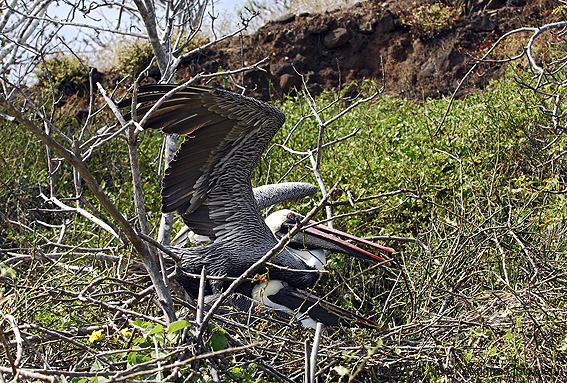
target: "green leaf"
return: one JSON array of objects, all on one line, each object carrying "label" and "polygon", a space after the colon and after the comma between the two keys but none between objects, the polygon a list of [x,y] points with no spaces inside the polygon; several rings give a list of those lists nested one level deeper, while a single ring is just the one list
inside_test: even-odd
[{"label": "green leaf", "polygon": [[142,336],[147,337],[163,331],[163,326],[160,324],[152,324],[145,328],[145,329]]},{"label": "green leaf", "polygon": [[167,333],[166,337],[165,338],[168,342],[173,344],[177,343],[177,342],[179,338],[179,334],[177,333]]},{"label": "green leaf", "polygon": [[180,320],[170,324],[168,328],[168,332],[170,332],[170,333],[178,331],[191,326],[190,322],[189,322],[185,320]]},{"label": "green leaf", "polygon": [[135,320],[137,321],[132,322],[133,325],[138,327],[145,328],[151,323],[149,322],[148,322],[140,320]]},{"label": "green leaf", "polygon": [[0,264],[0,276],[5,276],[7,277],[14,278],[17,276],[17,272],[12,268],[6,265],[2,264]]},{"label": "green leaf", "polygon": [[155,337],[155,341],[156,340],[161,343],[165,342],[166,341],[166,337],[167,333],[164,332],[162,328],[162,331],[156,332],[158,333],[153,334],[153,337]]},{"label": "green leaf", "polygon": [[103,369],[104,367],[102,363],[98,360],[95,360],[91,367],[90,372],[99,371]]},{"label": "green leaf", "polygon": [[148,335],[152,335],[163,331],[163,326],[160,324],[158,324],[152,329]]},{"label": "green leaf", "polygon": [[132,352],[128,354],[127,365],[128,368],[144,362],[148,360],[149,358],[137,352]]},{"label": "green leaf", "polygon": [[224,349],[228,343],[228,339],[224,335],[220,334],[213,334],[211,337],[211,342],[210,340],[211,347],[213,351],[219,351]]},{"label": "green leaf", "polygon": [[214,325],[211,325],[210,328],[213,333],[225,334],[225,330],[221,328]]},{"label": "green leaf", "polygon": [[129,367],[134,365],[138,363],[136,363],[137,357],[137,352],[130,352],[128,355],[127,362],[127,366]]},{"label": "green leaf", "polygon": [[337,366],[333,367],[333,370],[338,373],[341,377],[346,375],[350,374],[350,370],[347,368],[343,366]]}]

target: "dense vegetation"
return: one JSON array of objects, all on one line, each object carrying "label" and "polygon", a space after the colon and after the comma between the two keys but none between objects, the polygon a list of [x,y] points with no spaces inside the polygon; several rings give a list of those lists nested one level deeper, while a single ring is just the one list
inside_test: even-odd
[{"label": "dense vegetation", "polygon": [[[323,381],[424,381],[560,381],[567,378],[567,307],[565,219],[567,213],[564,160],[556,157],[565,150],[562,141],[543,151],[540,142],[549,138],[539,127],[549,123],[537,109],[527,108],[537,101],[531,93],[521,91],[514,80],[520,75],[511,71],[488,91],[478,92],[454,103],[446,123],[437,128],[447,107],[446,100],[405,100],[383,96],[351,112],[325,130],[326,143],[361,129],[355,136],[326,148],[322,158],[322,177],[329,186],[338,181],[339,190],[331,197],[335,214],[360,213],[337,219],[334,226],[357,235],[412,237],[423,243],[388,241],[398,251],[388,267],[373,266],[333,255],[315,293],[381,323],[382,329],[326,329],[320,357]],[[78,371],[74,381],[106,381],[104,371],[124,370],[168,353],[179,338],[151,319],[161,315],[143,290],[149,285],[129,246],[118,245],[114,238],[79,215],[56,212],[38,194],[49,194],[45,146],[16,123],[3,122],[0,131],[0,178],[1,312],[15,316],[22,331],[37,336],[39,349],[26,348],[24,362],[42,368]],[[209,338],[213,350],[251,344],[250,349],[218,357],[216,367],[226,380],[254,382],[301,378],[304,339],[311,337],[309,329],[261,319],[249,327],[219,318]],[[86,162],[100,184],[124,215],[134,217],[126,143],[116,138],[94,153]],[[256,170],[252,184],[302,180],[315,183],[307,162],[274,145]],[[151,228],[155,231],[160,220],[159,153],[161,135],[143,132],[139,152]],[[285,145],[300,152],[316,147],[318,126],[313,118],[303,122]],[[291,97],[276,103],[287,115],[287,123],[273,142],[282,144],[301,117],[298,100]],[[54,189],[61,201],[74,195],[72,169],[61,163]],[[128,300],[144,317],[129,323],[103,303],[118,305]],[[182,369],[183,376],[210,380],[209,364],[196,362]],[[83,121],[61,112],[57,117],[60,128],[79,129]],[[89,134],[113,122],[111,115],[101,112]],[[321,196],[292,205],[294,209],[305,213]],[[344,101],[321,112],[323,117],[333,116],[349,102]],[[334,97],[325,93],[315,100],[321,108]],[[365,94],[372,92],[372,84],[353,84]],[[179,294],[177,308],[187,305]],[[364,197],[394,192],[371,200]],[[6,360],[6,340],[0,358]],[[155,373],[144,378],[158,380]],[[72,98],[66,110],[73,110]]]}]

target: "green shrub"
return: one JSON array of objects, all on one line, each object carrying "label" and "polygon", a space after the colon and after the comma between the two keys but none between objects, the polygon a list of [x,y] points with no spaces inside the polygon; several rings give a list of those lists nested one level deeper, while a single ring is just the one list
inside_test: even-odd
[{"label": "green shrub", "polygon": [[462,12],[462,7],[445,6],[439,2],[434,4],[426,4],[418,6],[415,5],[409,9],[401,12],[401,19],[403,24],[411,27],[413,34],[418,37],[424,36],[433,37],[442,31],[452,28],[453,24],[460,16]]},{"label": "green shrub", "polygon": [[154,55],[151,45],[147,40],[137,40],[129,44],[124,44],[119,47],[117,53],[118,62],[115,68],[122,76],[129,76],[134,79],[145,69],[148,67]]},{"label": "green shrub", "polygon": [[38,80],[38,85],[42,88],[49,89],[53,88],[57,93],[62,93],[66,95],[75,94],[78,88],[88,89],[89,76],[88,71],[78,59],[74,56],[67,56],[59,55],[52,58],[48,58],[44,60],[44,64],[34,71]]}]

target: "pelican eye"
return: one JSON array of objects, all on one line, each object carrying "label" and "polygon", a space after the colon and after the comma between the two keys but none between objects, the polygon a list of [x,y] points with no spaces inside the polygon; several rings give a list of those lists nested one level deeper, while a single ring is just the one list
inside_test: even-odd
[{"label": "pelican eye", "polygon": [[288,219],[295,221],[296,217],[296,216],[293,212],[289,212],[286,217]]}]

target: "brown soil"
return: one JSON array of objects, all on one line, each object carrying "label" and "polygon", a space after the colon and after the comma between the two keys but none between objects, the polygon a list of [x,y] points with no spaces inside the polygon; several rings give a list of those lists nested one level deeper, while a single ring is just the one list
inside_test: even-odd
[{"label": "brown soil", "polygon": [[[266,25],[250,36],[236,37],[222,42],[196,56],[187,62],[178,74],[179,79],[191,77],[200,72],[216,72],[221,66],[224,70],[240,68],[242,64],[250,65],[268,57],[268,61],[260,67],[265,71],[257,70],[245,73],[242,80],[252,96],[266,100],[275,95],[280,95],[301,84],[300,74],[305,75],[310,89],[315,93],[325,90],[336,91],[339,86],[370,78],[382,79],[382,59],[384,64],[386,93],[417,98],[445,95],[452,92],[473,61],[465,54],[464,50],[477,54],[504,33],[524,25],[536,25],[548,17],[556,4],[550,0],[470,0],[463,2],[469,5],[462,7],[438,33],[420,33],[419,28],[428,26],[418,22],[415,27],[408,26],[407,19],[416,21],[417,6],[434,2],[423,0],[390,0],[385,2],[369,1],[361,2],[348,9],[338,9],[317,14],[288,15]],[[500,65],[484,65],[469,78],[460,92],[461,96],[482,88],[492,79],[502,75],[504,68]],[[242,85],[241,74],[234,77]],[[218,81],[214,85],[224,85]]]}]

